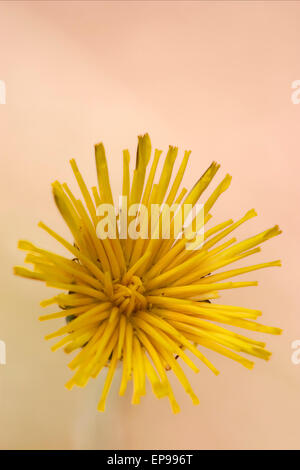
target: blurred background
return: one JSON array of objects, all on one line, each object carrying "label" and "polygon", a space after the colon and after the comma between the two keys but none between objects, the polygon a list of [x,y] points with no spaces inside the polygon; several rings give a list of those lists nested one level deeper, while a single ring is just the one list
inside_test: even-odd
[{"label": "blurred background", "polygon": [[[0,104],[0,151],[1,269],[0,339],[6,343],[7,363],[0,366],[0,449],[253,449],[300,448],[300,365],[293,364],[291,343],[300,338],[299,279],[299,149],[300,106],[292,102],[292,83],[300,77],[300,3],[285,1],[147,1],[143,2],[67,1],[54,2],[0,1],[0,79],[6,83],[6,104]],[[102,375],[84,389],[65,390],[64,384],[70,377],[69,358],[61,351],[52,354],[44,336],[60,325],[59,321],[39,323],[38,317],[41,313],[40,301],[53,293],[41,284],[12,276],[12,265],[23,263],[23,253],[17,250],[17,239],[28,239],[52,250],[61,250],[37,225],[40,219],[65,237],[69,236],[52,200],[51,183],[57,179],[77,190],[68,161],[74,156],[90,187],[96,183],[93,144],[103,140],[107,152],[114,195],[118,197],[122,180],[122,148],[128,148],[134,156],[138,133],[150,132],[153,146],[166,150],[169,144],[179,145],[180,156],[186,148],[193,151],[183,185],[190,187],[214,159],[222,165],[214,187],[228,171],[233,177],[231,188],[220,199],[213,212],[213,223],[242,216],[248,209],[255,208],[259,216],[239,229],[237,238],[242,239],[279,223],[284,233],[264,245],[262,252],[254,256],[250,264],[282,258],[283,266],[245,275],[242,280],[259,280],[259,286],[224,293],[222,302],[263,309],[262,323],[284,328],[283,336],[249,335],[266,341],[273,355],[269,364],[258,360],[252,372],[212,352],[207,355],[222,372],[218,378],[203,366],[199,374],[188,371],[188,378],[200,398],[200,406],[194,407],[183,389],[171,378],[182,412],[172,416],[168,401],[154,398],[150,389],[139,406],[131,405],[131,390],[123,397],[118,396],[119,376],[115,378],[104,415],[95,410],[104,380]]]}]

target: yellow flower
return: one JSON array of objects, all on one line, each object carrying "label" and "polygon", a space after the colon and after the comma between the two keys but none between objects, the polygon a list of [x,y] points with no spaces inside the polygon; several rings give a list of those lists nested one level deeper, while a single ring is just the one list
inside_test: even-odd
[{"label": "yellow flower", "polygon": [[[146,392],[146,379],[149,381],[156,396],[169,398],[173,412],[180,411],[165,371],[172,370],[194,403],[199,403],[180,364],[180,358],[195,372],[199,370],[194,361],[200,359],[216,376],[219,372],[198,347],[213,350],[251,369],[254,363],[238,353],[243,353],[267,360],[271,357],[263,342],[254,340],[219,325],[227,325],[270,334],[281,334],[281,329],[265,326],[255,321],[261,312],[253,309],[211,303],[221,290],[257,285],[257,282],[231,282],[229,278],[263,268],[280,265],[280,260],[229,270],[218,270],[261,250],[258,245],[282,232],[276,226],[240,242],[233,238],[223,242],[226,236],[257,214],[252,208],[238,221],[227,220],[205,231],[202,246],[187,249],[188,238],[183,231],[180,237],[175,224],[175,216],[171,218],[169,239],[164,238],[159,227],[159,238],[121,238],[118,232],[115,238],[98,238],[96,228],[101,219],[96,209],[102,204],[113,204],[108,168],[103,144],[97,144],[95,150],[98,188],[92,187],[93,199],[74,160],[70,162],[85,203],[75,197],[66,183],[53,182],[53,193],[56,204],[71,232],[72,242],[67,241],[43,223],[38,224],[60,243],[71,255],[64,257],[40,248],[27,241],[19,241],[19,248],[28,251],[25,261],[33,265],[33,271],[17,266],[14,271],[17,275],[43,281],[49,286],[66,291],[40,303],[44,307],[57,303],[60,311],[42,316],[40,320],[66,317],[67,322],[57,331],[48,335],[46,339],[63,336],[51,349],[55,350],[63,346],[66,353],[78,352],[68,366],[76,372],[66,385],[70,390],[74,385],[83,386],[107,366],[107,374],[98,409],[104,412],[106,399],[118,362],[122,362],[122,377],[119,394],[124,395],[129,380],[133,380],[133,394],[132,403],[137,404]],[[155,150],[150,172],[146,172],[151,154],[151,142],[148,134],[138,138],[136,165],[130,186],[129,159],[128,149],[123,152],[123,179],[122,196],[127,197],[129,205],[142,203],[148,210],[154,204],[159,204],[161,222],[164,203],[195,206],[217,172],[219,166],[214,161],[189,192],[184,188],[179,190],[190,153],[185,152],[181,165],[170,186],[172,172],[178,149],[170,145],[158,182],[154,182],[161,151]],[[232,177],[227,175],[206,201],[202,208],[203,222],[199,224],[196,215],[192,224],[199,230],[211,217],[210,212],[217,199],[229,186]],[[141,227],[143,221],[139,214],[132,216],[126,212],[125,218],[128,223]],[[188,214],[180,218],[182,231]],[[146,215],[151,223],[151,212]],[[192,352],[193,359],[185,351]],[[120,212],[119,221],[125,214]]]}]

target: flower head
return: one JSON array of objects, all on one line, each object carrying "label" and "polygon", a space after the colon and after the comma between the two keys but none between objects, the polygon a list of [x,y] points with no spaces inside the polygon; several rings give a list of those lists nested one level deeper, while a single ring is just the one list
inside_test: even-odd
[{"label": "flower head", "polygon": [[[70,162],[84,201],[76,198],[66,183],[54,182],[52,186],[55,202],[71,233],[71,241],[67,241],[42,222],[38,224],[66,249],[65,257],[38,247],[27,241],[19,241],[19,248],[28,252],[25,261],[33,265],[33,271],[20,266],[14,267],[17,275],[46,282],[47,286],[64,291],[40,303],[44,307],[57,303],[59,311],[41,316],[40,320],[65,318],[66,322],[56,331],[48,335],[46,339],[62,337],[52,347],[52,351],[62,347],[66,353],[76,352],[69,365],[74,374],[66,385],[70,389],[75,385],[84,387],[90,378],[95,378],[104,368],[108,371],[98,407],[100,411],[104,410],[107,395],[118,363],[122,364],[120,395],[124,394],[129,381],[133,381],[133,404],[139,403],[146,390],[146,380],[150,381],[154,394],[159,398],[168,396],[173,412],[179,411],[166,371],[172,370],[194,403],[198,401],[179,362],[184,362],[197,373],[199,360],[217,375],[218,371],[204,353],[210,350],[217,352],[251,369],[254,363],[240,353],[268,360],[270,355],[263,342],[254,340],[232,330],[231,326],[265,333],[280,334],[280,329],[262,325],[256,321],[261,311],[211,302],[219,296],[219,291],[257,285],[257,282],[234,282],[228,279],[263,268],[280,265],[280,260],[228,270],[229,265],[260,251],[259,244],[281,233],[277,225],[241,242],[227,236],[257,214],[251,209],[239,221],[227,220],[206,230],[206,225],[211,216],[210,211],[219,197],[230,185],[231,178],[228,174],[210,195],[200,210],[202,217],[194,216],[188,226],[196,229],[188,238],[186,223],[190,214],[220,167],[214,161],[189,192],[180,188],[190,152],[185,152],[179,169],[171,183],[173,167],[179,149],[169,146],[160,176],[154,184],[158,162],[162,152],[155,149],[152,163],[147,173],[152,151],[148,134],[138,138],[136,162],[131,185],[129,167],[129,151],[123,151],[123,173],[122,200],[128,200],[129,206],[120,208],[115,226],[116,237],[99,236],[97,228],[105,219],[98,209],[102,204],[114,206],[108,168],[103,144],[95,145],[98,188],[93,186],[91,195],[74,160]],[[175,204],[175,211],[169,213],[169,236],[164,238],[161,223],[166,213],[165,208]],[[155,203],[158,210],[154,225],[154,236],[150,236],[149,224],[154,218],[150,209]],[[126,222],[126,237],[120,235],[121,219]],[[128,236],[130,226],[138,236]],[[146,237],[141,235],[141,227],[146,227]],[[185,213],[180,212],[183,206],[190,208]],[[135,205],[136,209],[134,216],[130,209]],[[104,224],[111,223],[111,214]]]}]

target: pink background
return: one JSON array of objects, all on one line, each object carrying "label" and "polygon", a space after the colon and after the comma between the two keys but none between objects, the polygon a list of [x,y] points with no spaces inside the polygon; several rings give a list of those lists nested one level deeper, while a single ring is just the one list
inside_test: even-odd
[{"label": "pink background", "polygon": [[[97,448],[127,449],[162,448],[189,449],[300,448],[300,367],[291,362],[291,341],[300,338],[299,305],[299,149],[300,106],[291,102],[292,82],[300,78],[300,3],[287,1],[175,2],[51,2],[1,1],[0,6],[0,77],[7,85],[7,105],[0,105],[1,203],[1,289],[0,338],[7,344],[7,366],[0,366],[0,447],[4,449]],[[114,195],[120,191],[122,166],[121,149],[128,147],[134,153],[137,135],[146,131],[150,133],[153,145],[166,150],[169,144],[178,144],[181,154],[187,148],[193,151],[184,183],[189,188],[213,159],[223,164],[217,182],[227,172],[233,175],[232,186],[214,209],[214,220],[218,222],[243,215],[246,210],[255,207],[260,216],[238,231],[239,240],[278,223],[285,233],[263,246],[263,252],[252,258],[253,263],[281,258],[284,266],[244,276],[243,280],[259,280],[259,286],[226,293],[223,301],[264,310],[263,322],[285,329],[281,337],[255,335],[265,339],[274,356],[269,363],[258,361],[252,373],[225,358],[210,354],[210,358],[223,373],[217,378],[203,367],[198,375],[188,372],[188,376],[201,401],[198,407],[193,407],[182,388],[173,381],[182,410],[181,414],[172,416],[168,403],[154,398],[150,390],[140,406],[131,406],[129,392],[124,398],[118,398],[118,378],[114,381],[105,415],[95,411],[104,377],[84,388],[68,392],[63,386],[70,376],[66,365],[69,360],[62,352],[53,353],[43,337],[57,325],[38,322],[40,300],[52,294],[43,285],[13,277],[12,266],[23,262],[23,256],[16,248],[18,238],[25,238],[55,250],[58,245],[36,226],[40,219],[64,235],[68,234],[52,201],[50,183],[56,179],[69,182],[76,189],[67,160],[74,156],[90,186],[96,182],[92,144],[103,139],[108,154]]]}]

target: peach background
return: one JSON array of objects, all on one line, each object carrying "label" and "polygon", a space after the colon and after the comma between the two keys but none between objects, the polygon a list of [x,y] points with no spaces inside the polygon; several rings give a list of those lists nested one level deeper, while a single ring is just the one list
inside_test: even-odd
[{"label": "peach background", "polygon": [[[7,105],[0,105],[1,203],[1,288],[0,337],[7,345],[7,365],[0,368],[0,447],[4,449],[99,448],[125,449],[146,448],[253,449],[300,448],[300,367],[291,363],[291,341],[300,338],[299,305],[299,149],[300,106],[291,103],[291,83],[300,77],[300,3],[287,1],[155,2],[26,2],[0,1],[0,79],[5,80],[7,88]],[[203,367],[198,375],[187,373],[201,400],[199,407],[193,407],[185,393],[174,380],[175,391],[182,408],[181,414],[173,416],[165,400],[157,401],[149,391],[140,406],[130,406],[130,394],[118,398],[118,379],[113,384],[105,415],[96,412],[103,376],[83,390],[66,391],[63,384],[70,377],[64,352],[52,353],[43,338],[56,324],[38,323],[39,301],[50,296],[45,286],[11,276],[13,264],[22,264],[23,256],[16,248],[18,238],[26,238],[55,250],[58,246],[35,225],[41,219],[63,234],[67,233],[52,201],[50,183],[54,180],[73,182],[68,160],[75,156],[89,184],[95,183],[93,144],[103,139],[109,158],[113,190],[117,196],[121,181],[121,150],[128,146],[134,154],[137,133],[151,133],[153,145],[166,150],[169,143],[194,150],[184,184],[189,187],[213,159],[223,164],[217,182],[228,170],[233,176],[232,186],[214,210],[214,221],[219,222],[231,217],[236,219],[253,206],[260,215],[239,231],[240,238],[279,223],[285,233],[267,244],[253,262],[282,258],[284,266],[243,277],[250,280],[258,279],[261,286],[224,294],[225,302],[264,309],[263,322],[284,328],[282,337],[264,337],[274,353],[270,363],[258,362],[252,372],[213,353],[208,355],[223,372],[217,378]]]}]

